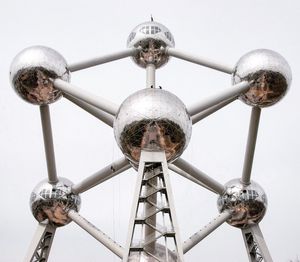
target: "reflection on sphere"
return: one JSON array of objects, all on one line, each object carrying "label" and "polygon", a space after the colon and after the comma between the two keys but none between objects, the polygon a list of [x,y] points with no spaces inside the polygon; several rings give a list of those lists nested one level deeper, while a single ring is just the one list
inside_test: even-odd
[{"label": "reflection on sphere", "polygon": [[260,222],[264,216],[266,211],[267,205],[267,198],[265,193],[263,189],[256,183],[252,181],[250,185],[243,185],[239,179],[233,179],[225,185],[226,189],[224,193],[219,197],[217,202],[219,211],[220,212],[227,210],[233,211],[233,215],[227,222],[231,225],[236,227],[243,228],[248,226],[252,224],[256,224]]},{"label": "reflection on sphere", "polygon": [[48,223],[55,226],[63,226],[67,224],[72,221],[67,215],[67,209],[72,209],[79,212],[81,200],[80,196],[73,193],[71,191],[72,182],[67,179],[63,178],[59,178],[59,181],[55,184],[51,184],[45,179],[36,186],[31,194],[30,203],[32,213],[38,222],[43,223]]},{"label": "reflection on sphere", "polygon": [[168,28],[161,24],[153,21],[149,21],[141,24],[134,28],[130,34],[127,41],[127,48],[137,48],[138,51],[133,57],[134,62],[140,66],[144,68],[149,64],[154,64],[156,68],[158,68],[167,63],[169,59],[169,55],[165,53],[165,48],[170,47],[174,47],[175,43],[173,37]]},{"label": "reflection on sphere", "polygon": [[247,104],[252,106],[265,107],[273,105],[283,98],[287,91],[291,82],[291,70],[285,59],[279,54],[273,51],[264,49],[258,49],[250,52],[243,56],[238,62],[235,67],[232,80],[233,84],[237,84],[243,81],[247,81],[252,82],[249,90],[240,96],[240,99]]},{"label": "reflection on sphere", "polygon": [[10,75],[11,82],[14,89],[21,98],[30,103],[38,105],[43,105],[52,103],[56,101],[61,97],[62,93],[54,87],[50,79],[60,78],[65,81],[69,81],[70,77],[69,71],[67,68],[67,64],[64,58],[56,51],[50,48],[42,46],[34,46],[25,49],[16,56],[11,64]]},{"label": "reflection on sphere", "polygon": [[192,125],[191,120],[186,110],[185,106],[176,96],[169,92],[164,90],[152,88],[148,88],[139,91],[128,97],[122,104],[116,116],[114,124],[114,129],[115,137],[119,146],[126,157],[133,163],[137,165],[139,161],[140,155],[142,149],[149,150],[165,150],[167,161],[172,161],[179,157],[187,146],[190,139]]}]

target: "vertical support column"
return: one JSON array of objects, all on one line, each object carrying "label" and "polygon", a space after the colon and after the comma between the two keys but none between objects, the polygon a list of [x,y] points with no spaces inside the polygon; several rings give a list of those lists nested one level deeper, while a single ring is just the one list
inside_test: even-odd
[{"label": "vertical support column", "polygon": [[146,67],[146,87],[149,88],[155,88],[155,75],[156,69],[154,64],[148,64]]},{"label": "vertical support column", "polygon": [[251,117],[249,127],[247,143],[245,155],[242,175],[241,182],[246,185],[249,185],[250,183],[251,174],[254,156],[256,144],[258,130],[260,117],[261,113],[261,109],[258,107],[253,107],[251,113]]},{"label": "vertical support column", "polygon": [[253,225],[248,228],[242,229],[242,232],[249,260],[249,262],[262,262],[260,261],[269,262],[273,262],[265,241],[263,237],[262,233],[259,227],[259,225]]},{"label": "vertical support column", "polygon": [[[156,68],[154,64],[150,63],[146,65],[146,88],[155,88],[155,83],[156,85],[155,78]],[[145,234],[145,238],[154,234],[155,232],[155,230],[150,227],[146,227],[144,228]],[[151,213],[151,205],[147,203],[145,205],[145,215],[148,216],[149,214],[149,209]],[[158,202],[157,201],[157,195],[155,194],[151,196],[149,196],[149,199],[154,203]],[[157,179],[154,177],[152,180],[152,184],[155,185],[157,185]],[[156,216],[152,217],[152,223],[155,224],[156,224]],[[150,190],[150,188],[147,184],[145,187],[146,193]],[[149,246],[153,249],[155,248],[155,243],[153,243]]]},{"label": "vertical support column", "polygon": [[48,179],[49,183],[57,183],[58,180],[56,170],[55,156],[54,152],[53,139],[52,133],[51,122],[49,107],[48,105],[44,105],[40,106],[40,113],[42,126],[44,142],[45,152],[47,163],[48,175]]},{"label": "vertical support column", "polygon": [[41,262],[39,261],[47,262],[49,255],[51,247],[55,233],[56,228],[52,226],[49,225],[39,224],[35,234],[33,238],[29,249],[27,255],[24,260],[24,262]]},{"label": "vertical support column", "polygon": [[139,259],[153,259],[153,261],[183,261],[183,253],[175,212],[171,187],[168,175],[168,168],[164,151],[143,151],[140,158],[137,181],[129,226],[128,236],[123,261],[139,261]]}]

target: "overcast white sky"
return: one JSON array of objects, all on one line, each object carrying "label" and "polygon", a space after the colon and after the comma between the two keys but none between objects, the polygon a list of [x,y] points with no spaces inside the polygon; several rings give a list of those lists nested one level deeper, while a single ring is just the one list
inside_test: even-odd
[{"label": "overcast white sky", "polygon": [[[300,7],[298,0],[276,1],[253,0],[249,1],[203,1],[57,1],[20,1],[12,0],[0,2],[1,61],[0,66],[0,84],[2,92],[0,99],[0,173],[1,179],[0,262],[17,262],[23,259],[37,225],[30,211],[28,203],[31,191],[38,182],[46,177],[46,167],[38,107],[25,103],[14,92],[9,83],[9,66],[14,56],[23,48],[33,45],[46,45],[59,51],[70,63],[124,49],[128,35],[136,25],[149,19],[151,13],[155,20],[167,26],[174,35],[177,48],[199,55],[210,57],[233,66],[239,58],[248,51],[259,48],[268,48],[280,53],[288,60],[293,72],[293,81],[289,93],[279,104],[263,110],[261,120],[253,169],[253,179],[265,189],[269,200],[268,212],[260,224],[274,261],[287,261],[300,255],[299,197],[300,169],[299,153],[300,113],[299,107],[300,43],[299,33]],[[62,99],[51,106],[51,112],[58,174],[76,183],[120,157],[121,153],[115,142],[112,130],[68,101]],[[240,101],[236,102],[194,126],[191,141],[183,157],[208,174],[223,183],[241,175],[246,139],[251,108]],[[82,194],[82,207],[80,213],[123,246],[125,242],[136,173],[132,170]],[[179,96],[185,104],[189,105],[230,86],[231,79],[228,75],[175,59],[157,71],[157,84]],[[125,59],[72,74],[72,83],[120,104],[129,94],[145,87],[145,72],[129,59]],[[172,173],[171,179],[182,240],[186,239],[206,224],[217,215],[216,196]],[[76,225],[72,223],[57,230],[49,261],[120,261],[115,256]],[[204,261],[216,262],[223,261],[233,262],[248,261],[240,230],[225,224],[185,255],[185,260],[189,262]]]}]

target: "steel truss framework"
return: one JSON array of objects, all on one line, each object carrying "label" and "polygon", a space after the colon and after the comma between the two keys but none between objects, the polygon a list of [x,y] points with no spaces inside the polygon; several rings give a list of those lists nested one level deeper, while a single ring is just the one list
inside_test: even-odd
[{"label": "steel truss framework", "polygon": [[[67,210],[68,217],[124,261],[128,261],[128,257],[135,252],[143,252],[155,260],[155,245],[159,238],[164,238],[168,242],[170,238],[175,243],[171,252],[175,253],[176,261],[183,261],[183,254],[190,250],[226,221],[233,216],[231,209],[222,212],[208,224],[182,243],[180,241],[169,180],[167,172],[168,168],[178,174],[218,195],[222,195],[225,190],[225,186],[203,172],[180,157],[172,163],[167,163],[163,151],[152,152],[142,151],[138,174],[136,190],[129,229],[127,244],[125,248],[122,247],[72,209]],[[113,127],[113,121],[119,107],[104,99],[91,94],[67,82],[58,78],[51,80],[55,88],[63,92],[64,97],[102,121],[109,126]],[[198,103],[187,108],[193,124],[198,122],[234,101],[242,94],[248,91],[251,83],[244,81]],[[82,193],[131,168],[129,161],[124,156],[122,158],[110,164],[78,183],[72,186],[71,191],[76,194]],[[48,225],[39,224],[25,261],[47,261],[55,231],[55,227]],[[242,229],[242,233],[250,261],[264,261],[271,262],[272,260],[258,224]],[[49,108],[49,105],[41,105],[40,110],[48,172],[48,181],[55,184],[58,180],[56,169]],[[251,171],[253,160],[261,110],[259,107],[253,107],[250,121],[249,130],[241,182],[246,185],[250,184]],[[229,74],[233,74],[233,68],[205,58],[191,55],[173,48],[167,48],[163,51],[168,55]],[[73,72],[135,55],[139,50],[132,48],[122,51],[69,65],[68,69]],[[146,84],[148,88],[155,87],[155,66],[150,63],[146,68]],[[139,225],[148,228],[148,233],[135,245],[132,238]],[[156,220],[158,212],[168,217],[171,226],[170,230],[159,226]],[[137,216],[140,203],[147,205],[146,212],[143,216]],[[167,200],[164,204],[159,201],[159,196]],[[142,193],[142,187],[147,187],[146,191]],[[147,168],[147,163],[153,165]]]},{"label": "steel truss framework", "polygon": [[[123,261],[137,261],[144,254],[155,261],[174,261],[171,259],[176,259],[176,261],[183,261],[183,252],[180,240],[178,226],[176,220],[175,212],[168,174],[168,167],[164,151],[142,151],[139,166],[137,182],[129,228],[128,238]],[[163,246],[163,258],[158,258],[157,253],[158,245]],[[172,253],[168,251],[175,249]],[[139,238],[134,240],[134,236]],[[157,221],[160,217],[161,222]]]}]

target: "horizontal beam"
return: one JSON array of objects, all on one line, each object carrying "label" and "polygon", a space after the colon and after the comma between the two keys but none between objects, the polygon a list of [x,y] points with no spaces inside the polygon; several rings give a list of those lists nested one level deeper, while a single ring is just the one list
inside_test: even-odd
[{"label": "horizontal beam", "polygon": [[231,212],[229,211],[225,211],[221,213],[213,220],[203,228],[190,237],[190,238],[183,243],[183,253],[186,253],[196,245],[200,242],[207,236],[211,233],[221,225],[232,216]]},{"label": "horizontal beam", "polygon": [[211,97],[199,102],[196,104],[187,108],[188,111],[191,116],[192,117],[202,112],[227,100],[232,98],[237,97],[241,94],[247,91],[250,87],[250,83],[245,81],[231,87],[231,88],[226,89],[219,93]]},{"label": "horizontal beam", "polygon": [[79,88],[71,84],[60,79],[55,79],[54,81],[53,79],[53,84],[55,87],[63,92],[68,94],[89,104],[114,116],[117,112],[119,107],[113,103],[101,97],[89,93],[85,90]]},{"label": "horizontal beam", "polygon": [[123,172],[131,167],[131,166],[128,161],[125,157],[122,157],[122,158],[105,167],[99,171],[88,177],[79,183],[74,185],[73,185],[71,189],[73,193],[77,194],[82,193],[95,186]]},{"label": "horizontal beam", "polygon": [[219,110],[231,103],[237,99],[237,97],[233,97],[220,103],[201,112],[202,113],[197,114],[192,117],[192,123],[195,124],[205,118]]},{"label": "horizontal beam", "polygon": [[174,165],[175,164],[168,164],[169,169],[178,174],[201,186],[209,190],[214,193],[218,193],[216,192],[212,189],[190,175]]},{"label": "horizontal beam", "polygon": [[207,58],[195,56],[179,50],[172,48],[168,48],[166,52],[171,56],[187,61],[200,65],[213,69],[229,74],[232,74],[234,69],[234,68],[220,63]]},{"label": "horizontal beam", "polygon": [[64,94],[64,97],[73,103],[89,113],[95,117],[111,127],[113,127],[114,119],[114,118],[112,115],[105,112],[85,102],[70,95],[66,94]]},{"label": "horizontal beam", "polygon": [[182,158],[178,158],[173,164],[177,167],[181,169],[205,185],[210,188],[214,191],[221,195],[225,190],[225,187],[221,184],[201,171],[183,159]]},{"label": "horizontal beam", "polygon": [[254,156],[256,144],[258,130],[261,112],[261,109],[258,107],[253,107],[251,113],[250,123],[249,126],[247,142],[244,160],[243,170],[242,175],[241,182],[246,185],[250,184],[250,181],[252,168]]},{"label": "horizontal beam", "polygon": [[127,49],[121,51],[106,55],[94,58],[79,62],[75,63],[69,65],[68,68],[71,72],[73,72],[92,67],[109,62],[110,62],[131,56],[136,55],[134,54],[138,51],[135,49]]},{"label": "horizontal beam", "polygon": [[78,213],[75,211],[70,209],[68,212],[68,216],[78,225],[82,228],[97,240],[110,250],[119,257],[122,258],[124,253],[124,249],[100,230],[94,226],[94,225],[84,218]]},{"label": "horizontal beam", "polygon": [[48,176],[48,182],[54,184],[58,182],[58,179],[56,169],[55,157],[53,141],[51,122],[49,107],[48,105],[41,105],[40,108],[40,114],[42,126],[43,135],[45,152],[46,157]]}]

